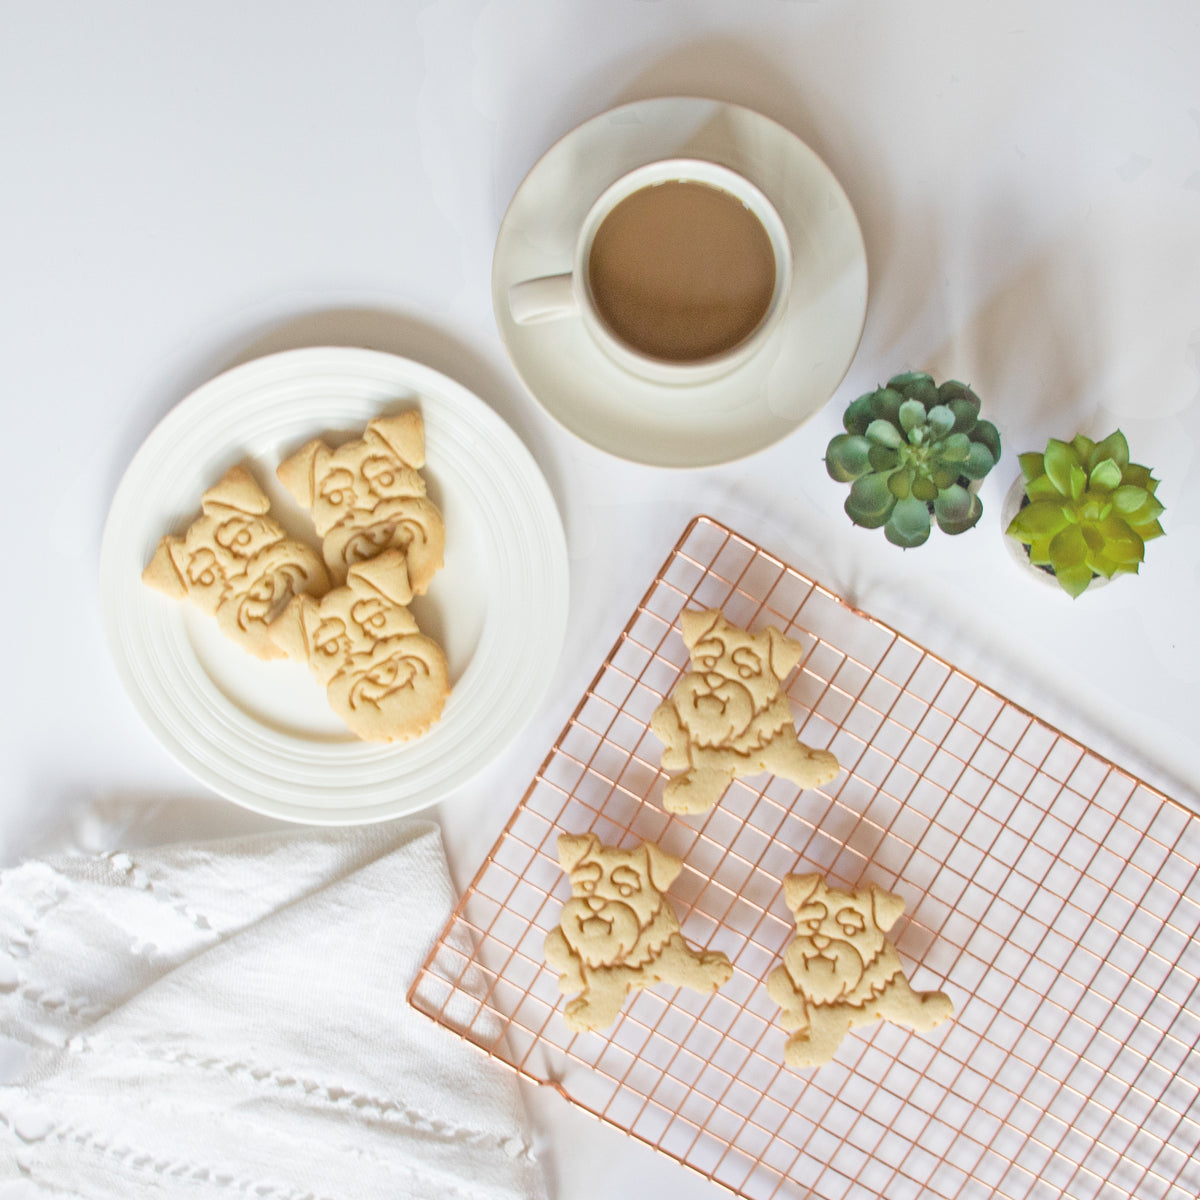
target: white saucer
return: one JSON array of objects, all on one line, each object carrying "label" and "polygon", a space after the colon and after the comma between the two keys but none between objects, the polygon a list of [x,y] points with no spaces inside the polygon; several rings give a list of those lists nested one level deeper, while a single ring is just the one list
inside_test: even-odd
[{"label": "white saucer", "polygon": [[[553,497],[529,451],[492,409],[462,386],[421,364],[397,356],[353,348],[312,348],[267,356],[217,376],[179,403],[150,434],[127,468],[109,511],[101,552],[100,590],[104,622],[116,665],[133,702],[154,733],[181,764],[219,793],[250,809],[283,819],[322,824],[358,824],[409,814],[443,799],[506,748],[540,703],[558,660],[567,622],[568,574],[565,538]],[[445,567],[411,607],[422,629],[436,636],[447,654],[453,689],[440,722],[415,742],[396,745],[359,742],[330,710],[324,692],[302,663],[257,661],[223,637],[213,619],[186,602],[169,599],[144,585],[140,575],[163,534],[181,532],[199,512],[199,496],[234,463],[245,463],[272,500],[272,513],[293,535],[316,542],[310,521],[274,478],[278,462],[314,436],[345,441],[381,412],[417,407],[424,417],[427,460],[423,475],[446,520]]]},{"label": "white saucer", "polygon": [[[850,366],[862,333],[867,301],[867,265],[862,235],[848,198],[825,164],[799,138],[775,122],[746,108],[706,99],[673,97],[638,101],[604,113],[568,133],[543,156],[520,185],[501,224],[494,256],[492,282],[493,303],[501,337],[525,386],[549,414],[577,436],[618,457],[655,466],[700,467],[734,460],[764,449],[799,427],[829,400]],[[791,293],[778,333],[757,357],[718,381],[687,388],[654,384],[627,374],[602,353],[575,317],[518,327],[508,313],[507,290],[522,279],[570,271],[577,229],[593,201],[615,179],[642,164],[666,157],[696,157],[718,162],[744,174],[770,198],[786,224],[797,266]]]}]

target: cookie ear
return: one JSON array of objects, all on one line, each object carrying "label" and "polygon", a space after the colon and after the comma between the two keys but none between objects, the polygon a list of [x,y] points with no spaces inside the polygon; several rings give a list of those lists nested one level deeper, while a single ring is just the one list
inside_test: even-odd
[{"label": "cookie ear", "polygon": [[314,485],[316,460],[320,452],[328,449],[320,439],[314,439],[305,445],[297,452],[279,464],[276,471],[277,478],[301,507],[307,510],[312,508],[315,497]]},{"label": "cookie ear", "polygon": [[769,627],[767,631],[770,641],[770,661],[773,672],[780,681],[784,680],[798,664],[804,652],[804,645],[781,633],[777,628]]},{"label": "cookie ear", "polygon": [[160,540],[154,554],[141,575],[146,584],[167,595],[177,599],[182,598],[187,594],[185,580],[179,571],[171,551],[173,545],[182,543],[182,539],[167,536]]},{"label": "cookie ear", "polygon": [[590,833],[582,835],[574,835],[566,834],[560,835],[557,842],[559,862],[563,870],[569,872],[584,858],[599,846],[599,840],[595,834]]},{"label": "cookie ear", "polygon": [[377,418],[366,425],[367,433],[375,435],[406,465],[417,469],[425,466],[425,444],[422,413],[414,409],[394,416]]},{"label": "cookie ear", "polygon": [[885,932],[892,927],[904,911],[905,903],[902,898],[881,888],[875,884],[870,884],[875,921],[878,929]]},{"label": "cookie ear", "polygon": [[382,553],[374,558],[361,562],[350,568],[346,583],[357,591],[373,592],[393,604],[406,605],[414,598],[409,578],[406,554],[402,551],[393,549]]},{"label": "cookie ear", "polygon": [[683,640],[690,651],[699,640],[715,626],[720,617],[720,613],[712,610],[685,610],[680,613],[679,622]]},{"label": "cookie ear", "polygon": [[644,844],[650,878],[655,887],[661,892],[665,891],[681,871],[683,864],[681,859],[661,849],[654,843],[648,842]]},{"label": "cookie ear", "polygon": [[212,487],[202,495],[201,508],[206,512],[213,506],[230,508],[247,515],[265,515],[270,509],[269,499],[248,471],[243,466],[234,466]]},{"label": "cookie ear", "polygon": [[822,882],[821,876],[814,873],[799,875],[789,875],[784,878],[784,886],[785,901],[792,912],[797,912],[814,894]]}]

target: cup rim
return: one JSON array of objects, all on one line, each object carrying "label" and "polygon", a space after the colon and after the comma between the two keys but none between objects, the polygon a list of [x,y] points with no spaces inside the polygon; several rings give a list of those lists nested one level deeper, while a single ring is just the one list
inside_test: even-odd
[{"label": "cup rim", "polygon": [[[780,214],[768,196],[744,174],[713,160],[688,157],[674,157],[641,164],[610,183],[590,206],[580,226],[573,267],[578,307],[592,335],[620,362],[636,364],[663,381],[689,382],[713,378],[737,366],[771,335],[783,311],[790,292],[793,261],[790,239]],[[726,192],[745,204],[764,227],[775,259],[775,282],[769,302],[756,326],[736,343],[704,358],[677,360],[651,355],[621,338],[605,321],[594,298],[590,282],[589,260],[596,233],[618,204],[644,187],[674,181],[700,183]]]}]

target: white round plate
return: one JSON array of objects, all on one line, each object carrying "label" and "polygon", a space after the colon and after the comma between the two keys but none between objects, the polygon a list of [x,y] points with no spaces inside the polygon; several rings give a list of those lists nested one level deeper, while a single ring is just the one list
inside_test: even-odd
[{"label": "white round plate", "polygon": [[[830,399],[849,367],[862,334],[867,302],[867,266],[862,234],[847,196],[820,158],[790,131],[755,111],[713,100],[675,97],[638,101],[604,113],[568,133],[541,158],[520,185],[503,219],[495,249],[492,280],[493,303],[501,337],[525,386],[549,414],[577,436],[618,457],[655,466],[697,467],[732,461],[768,447],[801,425]],[[705,158],[741,172],[769,197],[787,226],[796,266],[787,308],[777,332],[759,355],[720,380],[696,386],[669,386],[642,381],[618,368],[589,337],[577,317],[518,327],[508,312],[507,294],[514,282],[571,270],[576,233],[591,204],[609,184],[635,167],[666,157]]]},{"label": "white round plate", "polygon": [[[231,370],[202,386],[171,411],[152,432],[129,465],[111,505],[102,545],[100,582],[104,622],[119,672],[137,708],[171,754],[212,789],[247,808],[279,818],[319,824],[358,824],[406,815],[439,801],[501,752],[528,720],[543,696],[560,653],[567,617],[568,571],[563,528],[548,486],[527,449],[498,415],[466,389],[426,366],[391,355],[358,349],[313,348],[269,356]],[[188,603],[164,597],[142,583],[141,574],[162,535],[182,532],[199,513],[200,496],[234,463],[245,463],[272,500],[272,513],[290,532],[319,546],[308,519],[277,482],[274,469],[283,458],[317,435],[334,443],[358,436],[372,416],[416,407],[424,414],[427,460],[423,474],[448,528],[444,568],[411,607],[420,627],[442,643],[451,669],[452,691],[441,720],[428,734],[408,744],[375,744],[358,741],[329,709],[324,692],[303,664],[257,661],[224,638],[213,620]]]}]

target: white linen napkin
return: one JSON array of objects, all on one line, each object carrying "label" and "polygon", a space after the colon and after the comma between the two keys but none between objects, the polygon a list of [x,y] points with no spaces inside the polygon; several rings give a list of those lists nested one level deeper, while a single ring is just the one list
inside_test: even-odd
[{"label": "white linen napkin", "polygon": [[450,912],[452,895],[437,825],[414,821],[362,829],[286,831],[194,845],[29,862],[0,874],[0,1032],[34,1046],[22,1078],[0,1088],[0,1197],[207,1197],[211,1200],[341,1200],[545,1197],[542,1174],[529,1146],[514,1075],[406,1004],[406,990]]}]

